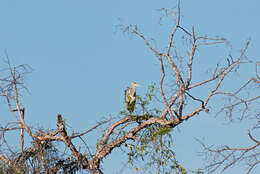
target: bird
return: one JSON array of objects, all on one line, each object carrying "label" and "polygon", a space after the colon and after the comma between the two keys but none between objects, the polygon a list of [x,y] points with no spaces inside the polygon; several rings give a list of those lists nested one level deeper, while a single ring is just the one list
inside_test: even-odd
[{"label": "bird", "polygon": [[127,110],[131,113],[133,112],[135,108],[136,98],[136,87],[137,87],[141,86],[135,82],[132,82],[128,88],[127,86],[127,89],[125,91],[125,101]]}]

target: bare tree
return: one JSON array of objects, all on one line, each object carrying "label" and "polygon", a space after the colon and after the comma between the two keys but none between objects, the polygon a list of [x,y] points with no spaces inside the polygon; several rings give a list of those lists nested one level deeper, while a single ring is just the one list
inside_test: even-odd
[{"label": "bare tree", "polygon": [[[172,132],[177,126],[193,117],[198,117],[201,112],[209,112],[210,105],[214,105],[215,96],[221,95],[225,96],[229,96],[239,102],[223,108],[229,110],[242,104],[247,105],[247,103],[257,100],[259,96],[246,100],[242,99],[237,96],[240,91],[248,84],[252,82],[259,84],[259,75],[251,79],[246,85],[242,86],[235,92],[222,92],[222,87],[225,86],[230,74],[238,72],[241,66],[251,62],[245,57],[249,41],[245,45],[241,52],[240,56],[236,57],[228,55],[212,67],[203,64],[203,59],[196,55],[200,48],[212,46],[220,44],[229,47],[228,41],[224,38],[203,36],[197,34],[194,28],[190,29],[185,29],[181,24],[180,5],[179,3],[176,12],[170,11],[167,9],[161,9],[162,12],[172,20],[173,24],[169,35],[167,45],[163,45],[161,49],[154,46],[152,40],[148,39],[138,28],[136,25],[120,25],[123,30],[142,39],[146,45],[155,55],[158,60],[161,76],[157,87],[156,84],[150,86],[145,96],[137,95],[137,108],[135,112],[130,113],[126,110],[121,111],[120,118],[108,119],[100,122],[92,128],[84,132],[70,135],[67,131],[65,121],[60,113],[57,117],[57,128],[54,130],[47,130],[35,129],[29,126],[25,120],[25,108],[21,107],[20,96],[25,88],[24,81],[25,76],[30,70],[29,65],[12,66],[7,57],[8,73],[4,73],[5,76],[0,78],[1,88],[0,95],[4,98],[8,105],[9,109],[14,115],[15,122],[13,122],[1,127],[1,146],[0,159],[2,162],[2,170],[8,173],[42,173],[40,172],[53,173],[63,172],[72,173],[82,169],[88,171],[92,174],[102,174],[101,161],[116,149],[120,148],[128,154],[130,164],[138,159],[147,160],[150,166],[155,166],[156,173],[187,173],[184,167],[176,160],[174,152],[171,147],[172,145]],[[82,153],[76,147],[72,140],[76,138],[81,139],[83,143],[88,142],[83,136],[93,131],[100,126],[104,126],[104,131],[97,143],[94,153],[90,152]],[[20,153],[13,152],[5,138],[6,134],[15,130],[20,130],[20,146],[21,148]],[[201,77],[194,80],[194,71],[202,71],[202,69],[195,69],[194,63],[200,62],[204,66],[205,70],[211,68],[206,78]],[[24,149],[24,130],[31,139],[32,144],[30,148]],[[57,150],[58,144],[64,144],[69,151],[62,154]],[[257,147],[260,143],[249,133],[250,139],[255,142]],[[202,94],[198,95],[195,91],[200,88],[205,89]],[[153,93],[156,89],[160,90],[158,95]],[[243,151],[248,153],[253,147]],[[226,147],[226,151],[235,151]],[[157,104],[155,98],[159,100]],[[8,150],[4,151],[5,146]],[[243,149],[234,149],[238,151]]]},{"label": "bare tree", "polygon": [[[209,163],[206,169],[209,173],[215,173],[218,171],[222,173],[240,163],[243,163],[247,171],[247,174],[251,173],[260,163],[260,147],[259,149],[260,142],[256,136],[259,129],[259,120],[260,112],[258,107],[260,98],[259,94],[260,80],[258,70],[260,66],[259,62],[255,62],[255,77],[252,77],[242,85],[234,92],[219,92],[215,94],[219,94],[224,95],[229,98],[229,102],[221,108],[220,112],[225,112],[225,113],[231,121],[238,117],[241,121],[246,120],[247,116],[255,121],[255,125],[251,129],[248,129],[248,134],[249,144],[253,144],[246,147],[242,147],[239,145],[236,147],[231,147],[227,145],[223,145],[220,147],[208,146],[201,142],[204,148],[204,154],[208,159]],[[256,108],[252,112],[248,113],[252,108]],[[244,95],[245,91],[249,95]],[[253,136],[251,132],[255,132]],[[236,111],[239,110],[239,113]]]}]

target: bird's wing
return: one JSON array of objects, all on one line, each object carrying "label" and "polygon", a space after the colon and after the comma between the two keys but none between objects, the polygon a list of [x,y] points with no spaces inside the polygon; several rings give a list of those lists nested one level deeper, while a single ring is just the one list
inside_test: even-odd
[{"label": "bird's wing", "polygon": [[130,101],[129,97],[130,93],[129,95],[129,89],[128,87],[125,91],[125,102],[129,102]]}]

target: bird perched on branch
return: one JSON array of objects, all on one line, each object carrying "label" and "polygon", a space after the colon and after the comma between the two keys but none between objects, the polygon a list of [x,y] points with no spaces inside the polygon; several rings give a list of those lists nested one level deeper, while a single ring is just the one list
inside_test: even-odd
[{"label": "bird perched on branch", "polygon": [[126,106],[127,110],[131,113],[133,112],[135,108],[136,98],[136,87],[137,87],[141,86],[135,82],[132,82],[129,87],[125,90],[125,98]]}]

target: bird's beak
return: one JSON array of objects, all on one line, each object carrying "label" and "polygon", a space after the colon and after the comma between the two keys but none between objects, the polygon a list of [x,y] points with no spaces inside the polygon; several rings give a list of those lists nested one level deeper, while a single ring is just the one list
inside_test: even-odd
[{"label": "bird's beak", "polygon": [[141,87],[141,85],[139,84],[135,84],[136,87]]}]

